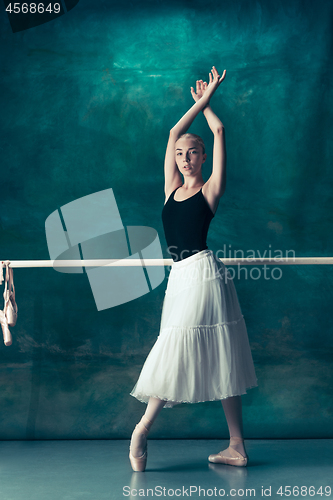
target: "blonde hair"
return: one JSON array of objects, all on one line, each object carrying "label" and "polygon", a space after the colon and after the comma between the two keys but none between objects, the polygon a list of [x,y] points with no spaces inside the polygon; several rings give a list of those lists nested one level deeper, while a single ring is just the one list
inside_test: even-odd
[{"label": "blonde hair", "polygon": [[180,139],[193,139],[198,145],[202,147],[202,151],[204,155],[205,153],[205,146],[204,142],[201,137],[195,134],[191,133],[185,133],[178,138],[176,142]]}]

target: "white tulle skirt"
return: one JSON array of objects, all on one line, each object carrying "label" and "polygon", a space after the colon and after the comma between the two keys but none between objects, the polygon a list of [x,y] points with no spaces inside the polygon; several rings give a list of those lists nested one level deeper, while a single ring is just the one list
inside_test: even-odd
[{"label": "white tulle skirt", "polygon": [[162,312],[160,333],[144,364],[137,382],[130,394],[142,402],[147,403],[150,397],[156,397],[166,401],[165,407],[171,407],[179,403],[194,403],[224,399],[232,396],[245,394],[247,389],[258,386],[245,323],[240,307],[236,290],[230,274],[223,263],[209,250],[204,250],[173,264],[169,276]]}]

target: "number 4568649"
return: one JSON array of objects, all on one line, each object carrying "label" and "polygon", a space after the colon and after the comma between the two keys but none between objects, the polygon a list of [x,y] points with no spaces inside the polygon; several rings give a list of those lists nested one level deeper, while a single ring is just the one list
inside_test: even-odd
[{"label": "number 4568649", "polygon": [[317,496],[315,495],[324,496],[331,496],[331,487],[327,485],[324,489],[321,485],[317,490],[313,485],[309,487],[305,486],[298,487],[300,486],[279,486],[281,487],[277,490],[277,494],[283,496]]},{"label": "number 4568649", "polygon": [[28,14],[42,13],[47,12],[56,14],[60,12],[61,8],[60,3],[51,3],[47,4],[41,3],[29,3],[31,4],[25,3],[16,2],[14,3],[9,3],[7,7],[6,6],[6,11],[10,13],[19,13]]}]

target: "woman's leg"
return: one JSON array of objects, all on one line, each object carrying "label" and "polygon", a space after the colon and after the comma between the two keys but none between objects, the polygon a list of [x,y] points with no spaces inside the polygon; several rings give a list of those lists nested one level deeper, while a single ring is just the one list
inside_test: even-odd
[{"label": "woman's leg", "polygon": [[[232,439],[235,438],[239,438],[243,439],[243,432],[242,409],[242,403],[241,396],[235,396],[225,399],[221,400],[224,411],[226,418],[229,430],[230,438],[230,446],[240,453],[246,457],[246,452],[244,446],[244,441],[240,442],[240,439]],[[231,456],[228,450],[224,450],[223,455],[229,457]]]},{"label": "woman's leg", "polygon": [[146,435],[140,432],[140,427],[142,423],[148,432],[146,434],[148,433],[154,421],[158,415],[165,404],[165,401],[154,397],[150,397],[145,414],[143,415],[139,424],[139,428],[134,429],[131,440],[131,454],[135,457],[139,457],[143,455],[146,445]]},{"label": "woman's leg", "polygon": [[165,400],[161,400],[158,398],[150,397],[147,407],[147,408],[144,415],[149,421],[153,423],[156,418],[165,404],[166,402]]}]

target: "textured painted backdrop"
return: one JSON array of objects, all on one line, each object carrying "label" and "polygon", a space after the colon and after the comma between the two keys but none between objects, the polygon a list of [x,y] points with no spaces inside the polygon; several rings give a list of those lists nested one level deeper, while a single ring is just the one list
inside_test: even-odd
[{"label": "textured painted backdrop", "polygon": [[[4,10],[1,14],[1,87],[0,91],[1,155],[1,260],[49,259],[44,227],[47,216],[61,206],[83,196],[112,187],[124,225],[147,225],[157,230],[168,258],[160,215],[163,204],[163,158],[169,130],[192,103],[190,88],[198,78],[206,79],[212,64],[228,75],[211,103],[226,127],[228,186],[211,227],[207,244],[214,251],[226,249],[261,252],[294,250],[297,256],[332,256],[332,35],[332,1],[261,0],[237,1],[167,1],[125,2],[81,0],[73,10],[52,22],[13,34]],[[51,269],[14,269],[19,316],[17,324],[12,330],[14,341],[12,347],[1,346],[1,416],[0,439],[51,438],[127,438],[146,407],[129,395],[144,361],[157,336],[166,280],[154,291],[130,303],[98,312],[86,276],[61,274]],[[248,329],[259,385],[243,397],[245,437],[332,437],[332,266],[283,266],[281,279],[274,279],[259,266],[252,278],[234,278]],[[164,409],[152,429],[151,437],[227,437],[227,428],[219,401]],[[202,135],[211,151],[212,139],[202,115],[190,129]],[[210,168],[208,160],[204,166],[206,178]]]}]

